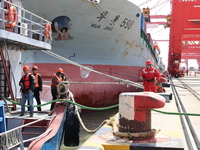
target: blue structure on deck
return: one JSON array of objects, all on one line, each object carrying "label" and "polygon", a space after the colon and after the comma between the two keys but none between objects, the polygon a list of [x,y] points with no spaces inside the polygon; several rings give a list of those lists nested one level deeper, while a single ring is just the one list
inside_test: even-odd
[{"label": "blue structure on deck", "polygon": [[6,124],[5,119],[4,106],[4,102],[2,101],[0,101],[0,133],[7,131],[6,130]]}]

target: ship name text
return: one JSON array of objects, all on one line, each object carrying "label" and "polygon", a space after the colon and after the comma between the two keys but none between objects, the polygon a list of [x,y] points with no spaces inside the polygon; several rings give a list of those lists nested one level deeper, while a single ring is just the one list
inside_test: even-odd
[{"label": "ship name text", "polygon": [[[121,16],[120,15],[116,15],[111,21],[110,19],[109,25],[106,26],[102,28],[103,30],[112,31],[114,27],[114,26],[117,22],[119,23],[119,27],[129,30],[131,29],[134,23],[134,21],[128,18],[124,18],[121,22],[122,23],[118,22],[121,20],[119,20]],[[100,17],[97,17],[99,23],[95,24],[96,23],[92,23],[90,27],[93,28],[97,29],[101,29],[101,24],[98,24],[103,20],[105,20],[107,15],[108,15],[108,11],[106,11],[102,13],[98,16]]]},{"label": "ship name text", "polygon": [[102,26],[98,24],[93,24],[89,27],[96,28],[100,28]]},{"label": "ship name text", "polygon": [[105,26],[107,27],[103,28],[105,30],[112,31],[113,27]]}]

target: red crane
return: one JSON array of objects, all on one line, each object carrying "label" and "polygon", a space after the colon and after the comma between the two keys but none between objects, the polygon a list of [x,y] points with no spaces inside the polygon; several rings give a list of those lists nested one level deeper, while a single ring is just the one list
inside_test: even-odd
[{"label": "red crane", "polygon": [[173,0],[171,1],[172,7],[172,12],[171,16],[172,18],[170,28],[170,35],[169,48],[168,65],[168,69],[169,73],[173,76],[178,77],[182,76],[182,71],[178,68],[180,68],[181,58],[188,59],[195,59],[200,60],[200,49],[198,48],[199,44],[195,44],[198,43],[195,41],[200,41],[200,14],[197,12],[200,12],[200,0]]}]

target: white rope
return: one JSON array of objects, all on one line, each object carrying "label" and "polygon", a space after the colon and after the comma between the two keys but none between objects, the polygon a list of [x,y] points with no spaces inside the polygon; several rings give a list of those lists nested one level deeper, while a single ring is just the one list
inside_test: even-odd
[{"label": "white rope", "polygon": [[[89,133],[93,133],[100,129],[106,122],[106,120],[102,121],[102,122],[96,129],[92,130],[88,129],[84,124],[79,112],[78,107],[77,105],[73,105],[75,106],[75,113],[76,113],[80,123],[83,128],[84,129]],[[70,91],[69,90],[69,94],[71,101],[72,99],[72,102],[76,103],[74,99],[73,93]]]},{"label": "white rope", "polygon": [[88,70],[96,73],[102,75],[106,76],[113,79],[117,81],[121,84],[122,84],[128,85],[136,87],[143,89],[144,89],[143,85],[139,84],[138,83],[127,80],[121,79],[123,78],[119,78],[103,73],[99,72],[90,68],[83,66],[75,62],[61,56],[57,54],[50,51],[47,51],[43,50],[41,51],[56,58],[61,60],[65,62],[67,62],[73,65],[84,68]]}]

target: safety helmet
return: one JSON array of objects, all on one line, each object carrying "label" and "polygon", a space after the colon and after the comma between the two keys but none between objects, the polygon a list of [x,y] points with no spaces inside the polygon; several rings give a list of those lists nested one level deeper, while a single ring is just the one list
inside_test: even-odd
[{"label": "safety helmet", "polygon": [[152,64],[153,63],[149,60],[147,60],[146,63],[146,65]]},{"label": "safety helmet", "polygon": [[58,68],[57,72],[63,73],[63,69],[62,68]]},{"label": "safety helmet", "polygon": [[29,67],[28,66],[24,66],[23,69],[23,71],[28,70],[29,70]]},{"label": "safety helmet", "polygon": [[38,70],[38,67],[37,66],[33,66],[32,69],[33,70],[34,69]]}]

